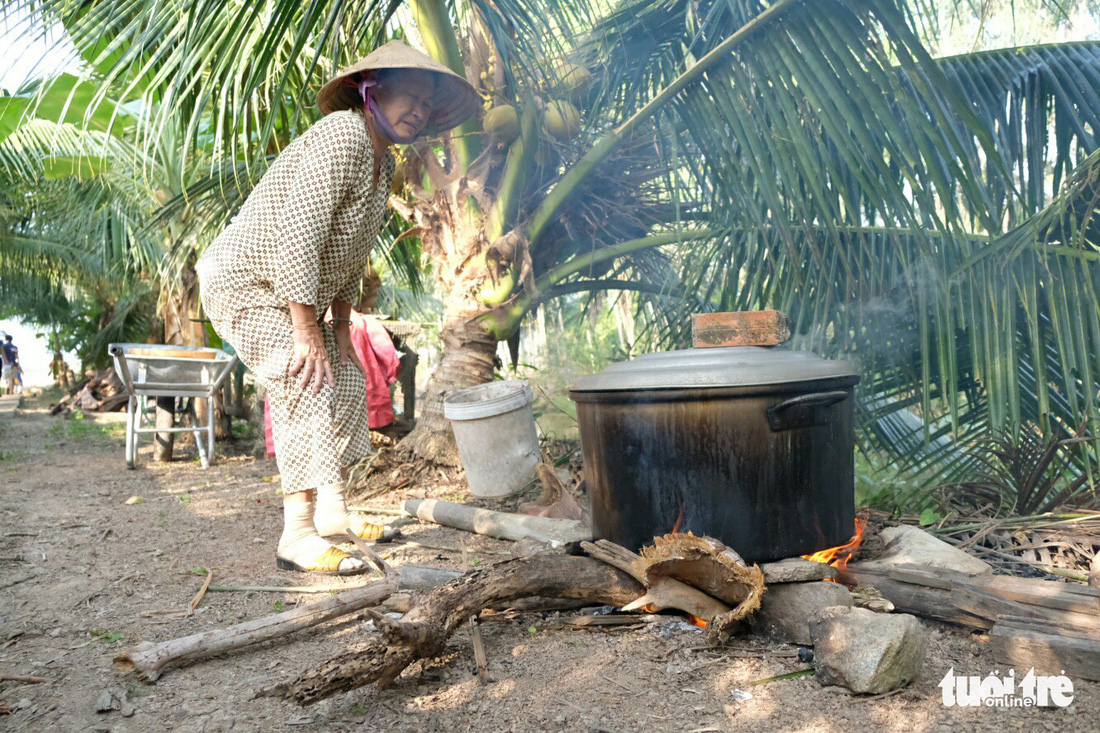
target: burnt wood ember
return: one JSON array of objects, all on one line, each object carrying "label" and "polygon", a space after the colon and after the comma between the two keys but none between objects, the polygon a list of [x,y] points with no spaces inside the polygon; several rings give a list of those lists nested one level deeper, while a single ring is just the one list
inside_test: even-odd
[{"label": "burnt wood ember", "polygon": [[758,566],[748,567],[738,554],[713,538],[681,534],[671,534],[654,538],[654,546],[644,547],[639,555],[606,540],[580,544],[591,555],[623,570],[644,584],[647,589],[645,595],[624,606],[623,610],[645,609],[649,610],[678,609],[705,622],[708,642],[715,644],[725,641],[729,636],[746,629],[745,618],[758,608],[765,589],[763,574]]}]

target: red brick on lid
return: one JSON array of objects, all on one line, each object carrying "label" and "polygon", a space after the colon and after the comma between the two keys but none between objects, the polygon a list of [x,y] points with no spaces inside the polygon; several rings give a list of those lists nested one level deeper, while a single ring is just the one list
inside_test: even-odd
[{"label": "red brick on lid", "polygon": [[738,346],[775,346],[790,338],[790,320],[786,314],[775,310],[733,312],[692,314],[693,338],[694,348],[704,348]]}]

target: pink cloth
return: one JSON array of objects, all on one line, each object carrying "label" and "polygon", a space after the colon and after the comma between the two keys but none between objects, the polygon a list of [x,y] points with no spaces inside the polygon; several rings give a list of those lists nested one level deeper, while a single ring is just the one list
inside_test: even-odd
[{"label": "pink cloth", "polygon": [[396,381],[400,368],[399,358],[391,336],[377,319],[365,317],[354,310],[351,314],[350,332],[353,346],[366,372],[366,388],[369,424],[372,429],[383,427],[395,421],[389,386]]},{"label": "pink cloth", "polygon": [[264,429],[266,453],[267,458],[275,458],[275,445],[273,435],[273,430],[271,418],[271,412],[269,400],[265,394],[264,407]]},{"label": "pink cloth", "polygon": [[[369,427],[374,429],[386,426],[395,421],[389,386],[395,382],[400,370],[399,356],[389,334],[377,319],[368,318],[354,311],[351,315],[350,331],[353,347],[366,372],[366,390]],[[269,404],[265,398],[264,430],[267,458],[275,457],[275,452]]]}]

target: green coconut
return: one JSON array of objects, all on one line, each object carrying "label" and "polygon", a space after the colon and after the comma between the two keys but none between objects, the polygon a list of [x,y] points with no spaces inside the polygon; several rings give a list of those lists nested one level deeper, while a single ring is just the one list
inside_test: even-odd
[{"label": "green coconut", "polygon": [[484,116],[483,127],[491,136],[503,142],[508,143],[514,140],[518,137],[520,129],[518,114],[514,106],[508,105],[499,105],[489,110]]},{"label": "green coconut", "polygon": [[592,74],[584,67],[568,63],[564,63],[557,68],[558,82],[557,88],[571,99],[576,100],[581,98],[590,90]]},{"label": "green coconut", "polygon": [[549,102],[545,112],[546,126],[551,135],[560,140],[567,140],[575,136],[580,129],[581,118],[579,112],[571,103],[559,100]]}]

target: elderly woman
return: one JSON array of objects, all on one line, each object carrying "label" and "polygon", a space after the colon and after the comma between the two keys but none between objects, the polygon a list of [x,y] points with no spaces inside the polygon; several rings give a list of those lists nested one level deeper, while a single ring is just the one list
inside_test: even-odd
[{"label": "elderly woman", "polygon": [[[323,539],[351,530],[366,538],[376,538],[378,529],[348,515],[343,495],[347,468],[371,452],[362,368],[349,336],[351,304],[356,302],[368,256],[382,223],[395,166],[390,147],[411,142],[424,132],[436,133],[455,126],[477,111],[477,94],[463,78],[421,53],[395,40],[340,73],[320,90],[317,101],[324,117],[281,152],[228,226],[198,261],[203,306],[216,331],[231,344],[268,393],[284,499],[284,526],[276,554],[278,568],[345,575],[364,571],[364,564]],[[331,308],[332,325],[322,321]]]}]

